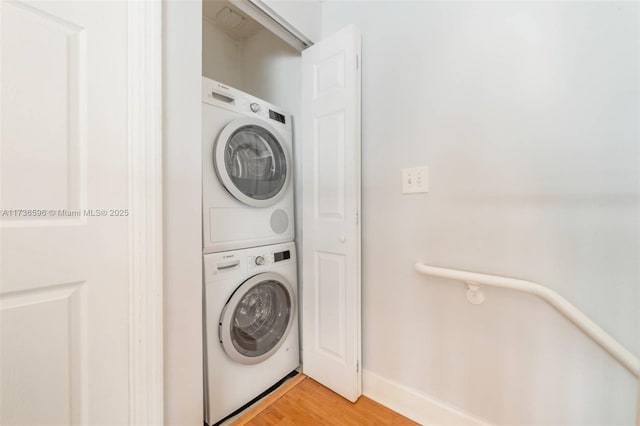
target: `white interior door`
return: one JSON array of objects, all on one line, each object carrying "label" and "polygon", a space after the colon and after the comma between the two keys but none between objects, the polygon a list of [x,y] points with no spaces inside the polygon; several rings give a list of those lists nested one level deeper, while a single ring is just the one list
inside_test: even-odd
[{"label": "white interior door", "polygon": [[[91,1],[32,2],[2,1],[0,8],[1,19],[0,260],[0,327],[1,342],[0,425],[63,425],[96,424],[122,425],[137,417],[129,395],[137,390],[130,378],[130,363],[139,366],[132,350],[141,339],[130,341],[130,328],[139,312],[128,303],[139,270],[131,269],[132,251],[145,242],[143,233],[134,241],[130,236],[138,230],[130,196],[136,193],[135,180],[139,169],[129,168],[137,154],[127,142],[140,139],[130,133],[137,123],[128,116],[137,98],[130,97],[128,52],[134,57],[144,57],[139,50],[129,50],[129,21],[136,18],[129,2]],[[146,199],[155,199],[153,182],[148,183]],[[153,352],[143,355],[153,364],[156,359]],[[154,156],[142,159],[153,168]],[[156,294],[146,294],[144,300],[155,300]],[[145,218],[157,227],[154,215]],[[142,90],[146,83],[140,81],[135,90]],[[147,100],[160,94],[145,93]]]},{"label": "white interior door", "polygon": [[361,394],[361,330],[360,253],[361,247],[359,214],[360,210],[360,33],[351,25],[302,52],[303,103],[302,108],[303,192],[303,236],[302,327],[303,341],[302,352],[304,373],[351,401],[356,401]]}]

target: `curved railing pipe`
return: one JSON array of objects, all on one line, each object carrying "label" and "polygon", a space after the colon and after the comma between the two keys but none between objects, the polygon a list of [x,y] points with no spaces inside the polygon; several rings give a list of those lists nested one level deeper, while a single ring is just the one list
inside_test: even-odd
[{"label": "curved railing pipe", "polygon": [[426,265],[418,261],[414,266],[416,271],[430,276],[461,281],[467,284],[468,288],[467,297],[470,302],[476,304],[482,303],[484,296],[479,289],[479,285],[484,285],[515,290],[535,295],[544,300],[560,312],[603,348],[614,358],[637,377],[640,377],[640,360],[633,354],[586,315],[562,296],[550,289],[539,284],[524,280],[438,267]]}]

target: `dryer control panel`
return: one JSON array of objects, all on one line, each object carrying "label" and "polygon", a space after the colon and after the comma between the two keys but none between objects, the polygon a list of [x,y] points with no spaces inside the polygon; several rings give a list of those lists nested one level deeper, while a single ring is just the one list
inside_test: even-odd
[{"label": "dryer control panel", "polygon": [[234,88],[228,86],[222,83],[203,77],[202,80],[202,102],[220,107],[247,115],[259,117],[273,125],[277,128],[288,132],[292,132],[291,121],[291,115],[274,105]]}]

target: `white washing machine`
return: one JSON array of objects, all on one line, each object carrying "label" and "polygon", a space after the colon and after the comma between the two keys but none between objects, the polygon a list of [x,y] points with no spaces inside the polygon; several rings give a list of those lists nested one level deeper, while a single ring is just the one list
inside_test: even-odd
[{"label": "white washing machine", "polygon": [[294,202],[292,152],[292,129],[291,116],[279,108],[264,101],[215,81],[203,77],[202,90],[203,184],[203,253],[209,253],[290,241],[294,240]]},{"label": "white washing machine", "polygon": [[216,424],[261,394],[299,366],[299,340],[297,302],[296,255],[294,242],[204,255],[204,305],[205,363],[205,422],[209,425]]}]

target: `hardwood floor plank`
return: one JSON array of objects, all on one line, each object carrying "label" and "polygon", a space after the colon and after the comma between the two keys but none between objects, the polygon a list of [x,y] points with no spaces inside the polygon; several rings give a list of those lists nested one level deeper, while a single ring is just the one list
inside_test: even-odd
[{"label": "hardwood floor plank", "polygon": [[305,378],[276,399],[272,399],[270,405],[261,409],[256,415],[242,424],[248,426],[306,426],[329,425],[352,426],[376,426],[380,425],[399,426],[417,425],[418,424],[401,415],[364,396],[355,403],[351,403],[320,384],[309,378]]},{"label": "hardwood floor plank", "polygon": [[[298,374],[285,382],[278,388],[258,402],[244,413],[237,419],[233,422],[233,426],[242,426],[247,424],[264,410],[272,405],[276,401],[307,378],[308,377],[302,374]],[[272,425],[277,423],[266,423]]]}]

